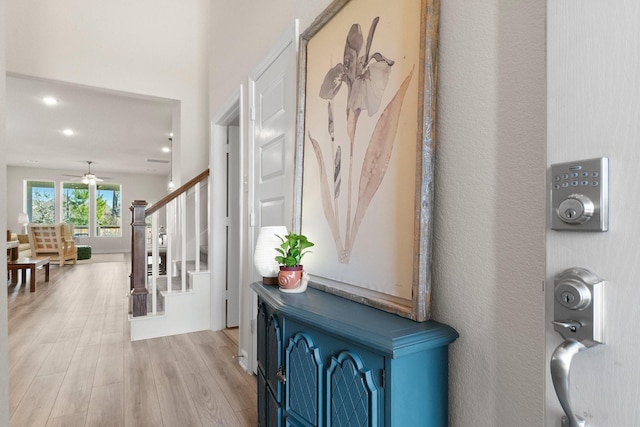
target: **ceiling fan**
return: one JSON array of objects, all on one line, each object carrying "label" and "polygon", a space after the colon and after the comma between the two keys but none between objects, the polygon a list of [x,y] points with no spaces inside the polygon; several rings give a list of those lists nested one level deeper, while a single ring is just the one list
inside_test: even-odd
[{"label": "ceiling fan", "polygon": [[[63,174],[62,176],[72,177],[72,180],[80,181],[85,184],[94,185],[98,182],[102,182],[104,179],[99,178],[91,172],[91,165],[94,161],[87,161],[88,167],[88,172],[87,172],[80,176],[78,175],[69,175]],[[106,179],[110,179],[112,178],[104,177]]]}]

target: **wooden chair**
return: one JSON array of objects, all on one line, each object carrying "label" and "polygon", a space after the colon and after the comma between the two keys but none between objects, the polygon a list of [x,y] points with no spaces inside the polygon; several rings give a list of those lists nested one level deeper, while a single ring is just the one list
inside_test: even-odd
[{"label": "wooden chair", "polygon": [[50,257],[51,261],[57,263],[62,266],[68,261],[72,261],[76,265],[77,257],[77,250],[74,242],[72,238],[71,226],[62,222],[57,224],[28,224],[29,240],[32,257],[45,256]]}]

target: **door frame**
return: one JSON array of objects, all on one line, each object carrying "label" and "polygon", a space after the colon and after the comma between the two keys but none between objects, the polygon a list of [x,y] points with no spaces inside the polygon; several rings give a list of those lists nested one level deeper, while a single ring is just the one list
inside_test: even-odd
[{"label": "door frame", "polygon": [[[243,86],[239,87],[223,106],[220,113],[211,122],[210,165],[211,186],[209,200],[210,222],[208,263],[211,280],[211,329],[215,331],[224,329],[226,325],[226,280],[227,246],[226,229],[227,224],[226,203],[215,203],[216,200],[226,200],[227,182],[225,146],[227,142],[227,128],[235,118],[239,118],[240,123],[239,142],[240,146],[239,173],[240,179],[243,175],[243,153],[244,139],[242,129],[244,129]],[[239,231],[240,235],[239,253],[237,254],[239,273],[242,282],[243,263],[242,259],[244,236],[244,227],[241,226]],[[244,217],[245,204],[241,202],[239,208],[240,219]],[[242,315],[239,319],[242,323]]]}]

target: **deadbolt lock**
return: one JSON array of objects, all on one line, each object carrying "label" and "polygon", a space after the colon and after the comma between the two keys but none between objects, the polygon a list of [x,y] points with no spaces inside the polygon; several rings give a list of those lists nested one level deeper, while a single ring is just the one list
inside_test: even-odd
[{"label": "deadbolt lock", "polygon": [[607,157],[551,165],[550,187],[551,193],[551,229],[555,230],[576,231],[608,231],[608,187],[609,163]]},{"label": "deadbolt lock", "polygon": [[561,202],[557,210],[557,214],[563,222],[570,224],[581,224],[590,220],[594,213],[594,204],[588,197],[582,194],[571,194],[568,198]]},{"label": "deadbolt lock", "polygon": [[584,282],[570,278],[568,278],[557,284],[555,290],[555,295],[558,302],[563,306],[571,310],[583,310],[591,303],[591,294],[587,286]]}]

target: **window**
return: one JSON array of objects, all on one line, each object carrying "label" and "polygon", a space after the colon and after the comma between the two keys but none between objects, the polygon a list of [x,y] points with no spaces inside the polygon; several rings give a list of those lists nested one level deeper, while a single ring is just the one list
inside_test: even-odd
[{"label": "window", "polygon": [[42,224],[50,224],[55,222],[55,183],[52,181],[26,181],[26,210],[29,216],[31,222]]},{"label": "window", "polygon": [[[56,183],[52,181],[45,181],[25,180],[25,209],[33,223],[52,224],[60,221],[74,225],[74,236],[93,237],[122,237],[121,200],[121,184],[100,184],[94,186],[78,182],[61,182],[61,193],[56,193]],[[57,211],[61,214],[56,216]]]},{"label": "window", "polygon": [[73,224],[75,229],[74,232],[76,236],[89,236],[89,214],[90,216],[89,201],[90,197],[88,184],[79,183],[67,183],[62,184],[62,221],[66,223]]},{"label": "window", "polygon": [[96,187],[96,236],[103,237],[119,237],[122,235],[121,226],[121,188],[119,184],[98,184]]}]

